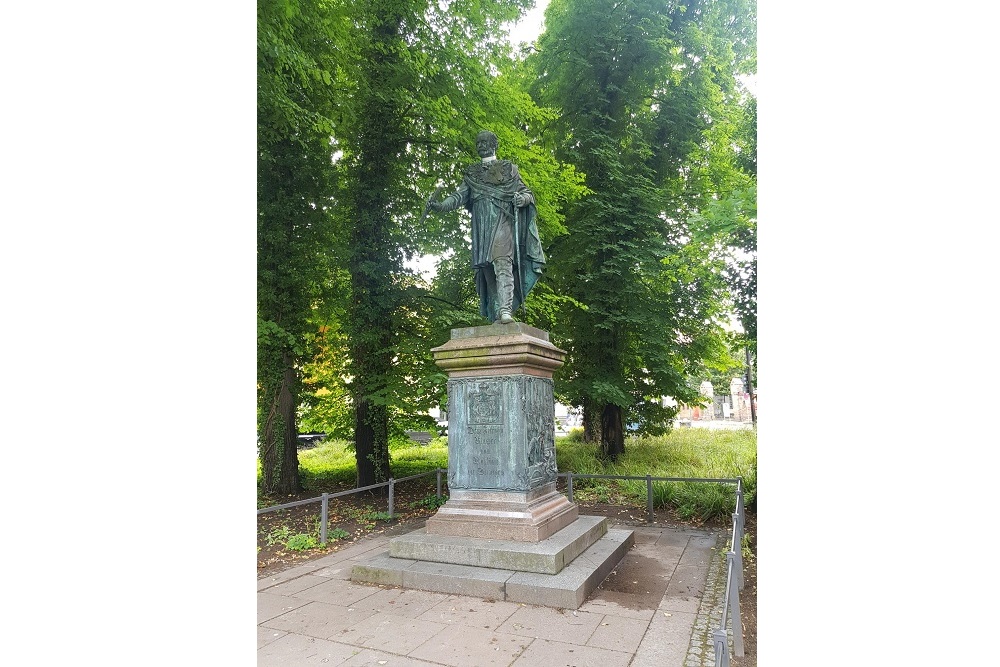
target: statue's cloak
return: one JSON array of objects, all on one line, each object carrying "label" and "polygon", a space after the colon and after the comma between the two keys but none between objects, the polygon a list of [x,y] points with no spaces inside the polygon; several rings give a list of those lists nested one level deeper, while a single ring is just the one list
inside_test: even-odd
[{"label": "statue's cloak", "polygon": [[[518,208],[513,205],[514,193],[532,194],[520,177],[517,166],[507,160],[498,160],[472,165],[465,170],[465,184],[470,191],[464,205],[472,215],[472,261],[477,292],[480,296],[480,314],[493,322],[497,304],[491,302],[485,271],[496,255],[496,248],[505,246],[504,234],[512,234],[513,247],[514,291],[513,310],[516,311],[541,275],[546,262],[536,224],[537,209],[534,203]],[[514,225],[501,224],[512,220]]]}]

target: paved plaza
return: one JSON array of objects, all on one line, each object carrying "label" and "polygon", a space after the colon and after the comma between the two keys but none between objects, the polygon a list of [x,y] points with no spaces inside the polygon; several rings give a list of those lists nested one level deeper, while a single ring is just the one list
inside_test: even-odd
[{"label": "paved plaza", "polygon": [[608,578],[576,611],[505,601],[350,582],[352,566],[387,551],[390,534],[367,538],[337,552],[257,581],[258,667],[291,667],[311,665],[355,667],[492,667],[711,667],[714,663],[712,632],[721,618],[725,584],[725,555],[730,537],[728,531],[648,526],[626,526],[635,533],[635,544]]}]

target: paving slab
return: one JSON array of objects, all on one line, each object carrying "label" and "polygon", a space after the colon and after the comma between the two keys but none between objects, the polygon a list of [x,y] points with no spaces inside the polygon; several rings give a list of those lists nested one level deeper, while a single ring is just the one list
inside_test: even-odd
[{"label": "paving slab", "polygon": [[406,655],[449,626],[444,624],[428,621],[424,621],[384,612],[374,614],[347,628],[338,635],[336,642],[372,648],[400,655]]},{"label": "paving slab", "polygon": [[298,600],[284,596],[272,594],[265,592],[259,592],[257,595],[257,620],[258,624],[262,623],[291,610],[307,604],[308,600]]},{"label": "paving slab", "polygon": [[[621,652],[600,648],[542,639],[537,639],[512,663],[511,667],[627,667],[632,657],[631,653]],[[658,667],[670,667],[666,663]]]},{"label": "paving slab", "polygon": [[451,595],[445,600],[426,611],[417,618],[424,620],[429,620],[443,623],[495,630],[522,606],[516,603],[501,601],[494,598],[480,598],[461,595]]},{"label": "paving slab", "polygon": [[465,626],[450,626],[411,652],[409,656],[456,667],[506,667],[531,644],[532,639],[489,630]]},{"label": "paving slab", "polygon": [[320,576],[330,578],[349,580],[351,576],[351,571],[355,563],[352,561],[341,561],[320,568],[311,573],[316,576]]},{"label": "paving slab", "polygon": [[703,568],[696,566],[678,566],[674,571],[659,607],[664,610],[694,612],[698,610],[704,590],[704,585],[706,577],[706,573]]},{"label": "paving slab", "polygon": [[533,638],[547,639],[580,645],[585,645],[603,619],[603,615],[571,610],[529,605],[524,605],[519,609],[503,624],[498,628],[499,632],[513,634]]},{"label": "paving slab", "polygon": [[663,667],[668,665],[674,667],[682,667],[688,654],[689,642],[696,616],[695,612],[660,612],[653,617],[629,667]]},{"label": "paving slab", "polygon": [[408,590],[396,588],[384,588],[357,602],[354,608],[370,609],[380,612],[387,612],[399,616],[410,618],[417,618],[429,609],[446,600],[448,596],[444,594],[419,590]]},{"label": "paving slab", "polygon": [[329,582],[329,578],[314,575],[312,572],[274,585],[266,589],[268,593],[273,594],[290,596],[315,586]]},{"label": "paving slab", "polygon": [[257,650],[257,667],[327,667],[340,664],[359,652],[356,648],[327,640],[293,634],[287,634]]},{"label": "paving slab", "polygon": [[589,646],[631,653],[635,653],[648,627],[649,622],[641,619],[626,618],[617,616],[605,615],[586,643]]},{"label": "paving slab", "polygon": [[287,634],[287,632],[273,629],[262,626],[258,626],[257,631],[257,648],[259,649],[268,644],[274,641],[278,638]]},{"label": "paving slab", "polygon": [[322,567],[315,562],[305,565],[297,566],[268,577],[257,579],[257,591],[265,590],[278,584],[298,578],[306,574],[314,572]]},{"label": "paving slab", "polygon": [[371,649],[361,649],[359,653],[337,667],[440,667],[439,663],[433,663],[406,656],[402,656]]},{"label": "paving slab", "polygon": [[634,606],[625,606],[618,601],[627,602],[625,595],[616,592],[608,593],[599,587],[585,603],[579,607],[577,611],[583,611],[625,618],[629,618],[644,621],[648,623],[654,614],[656,609],[638,608]]},{"label": "paving slab", "polygon": [[378,587],[361,586],[355,585],[349,581],[325,578],[323,582],[292,594],[292,598],[307,601],[317,601],[347,607],[378,592]]},{"label": "paving slab", "polygon": [[335,639],[345,629],[376,613],[372,610],[340,607],[321,602],[310,602],[305,605],[264,622],[261,627],[324,639]]}]

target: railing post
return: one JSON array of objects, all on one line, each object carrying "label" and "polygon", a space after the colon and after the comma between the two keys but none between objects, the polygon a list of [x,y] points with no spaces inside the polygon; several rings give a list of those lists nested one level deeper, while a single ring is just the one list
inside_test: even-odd
[{"label": "railing post", "polygon": [[741,591],[744,587],[743,567],[742,554],[742,543],[743,533],[739,524],[738,514],[734,513],[733,518],[734,543],[733,547],[735,550],[735,558],[738,566],[734,573],[737,578],[737,585]]},{"label": "railing post", "polygon": [[387,512],[391,520],[394,513],[394,487],[395,481],[392,477],[388,481],[388,508]]},{"label": "railing post", "polygon": [[736,569],[738,561],[736,554],[730,550],[727,554],[727,566],[732,574],[729,578],[730,586],[729,594],[730,602],[730,621],[732,626],[733,632],[734,655],[737,657],[744,657],[742,621],[739,598],[739,590],[738,577],[741,577],[741,571]]},{"label": "railing post", "polygon": [[569,502],[573,502],[573,473],[568,471],[567,476],[567,494]]},{"label": "railing post", "polygon": [[327,542],[328,508],[328,493],[325,492],[322,494],[321,507],[320,545],[325,545]]},{"label": "railing post", "polygon": [[653,506],[652,481],[651,476],[652,475],[646,474],[647,500],[648,523],[654,523]]},{"label": "railing post", "polygon": [[715,650],[715,667],[730,667],[730,661],[729,657],[727,636],[725,631],[720,629],[713,630],[713,642]]},{"label": "railing post", "polygon": [[743,506],[742,485],[740,480],[737,485],[737,501],[736,511],[733,516],[734,528],[734,548],[737,554],[737,560],[738,568],[737,572],[738,580],[738,586],[741,591],[744,587],[744,579],[743,570],[742,551],[744,532],[744,515],[745,509]]},{"label": "railing post", "polygon": [[442,469],[437,467],[436,472],[436,496],[439,501],[442,494]]},{"label": "railing post", "polygon": [[739,523],[740,535],[742,536],[744,530],[745,510],[742,486],[742,478],[740,478],[737,484],[737,488],[736,492],[737,496],[737,501],[736,512],[739,518]]}]

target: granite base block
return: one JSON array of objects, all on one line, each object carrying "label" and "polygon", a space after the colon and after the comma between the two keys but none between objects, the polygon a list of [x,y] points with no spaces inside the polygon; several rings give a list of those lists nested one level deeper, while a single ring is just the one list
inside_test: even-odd
[{"label": "granite base block", "polygon": [[[538,542],[552,536],[574,523],[579,516],[578,507],[569,501],[566,496],[555,491],[554,481],[531,493],[507,493],[492,491],[453,491],[452,496],[436,513],[425,522],[427,533],[444,536],[507,540],[525,542]],[[536,496],[539,491],[545,492]]]},{"label": "granite base block", "polygon": [[428,534],[424,528],[390,540],[389,553],[391,557],[441,563],[469,565],[515,571],[548,574],[556,574],[607,533],[608,523],[607,518],[594,516],[580,516],[576,521],[548,538],[535,543],[497,539],[476,539]]},{"label": "granite base block", "polygon": [[542,575],[534,573],[517,573],[506,582],[505,589],[506,600],[515,602],[573,609],[579,608],[590,594],[600,585],[621,561],[634,543],[634,535],[632,530],[612,529],[576,560],[556,575]]},{"label": "granite base block", "polygon": [[352,580],[357,582],[390,584],[414,589],[533,604],[551,607],[577,609],[618,564],[634,543],[634,531],[621,529],[609,529],[604,534],[556,574],[517,571],[508,569],[449,563],[439,563],[391,556],[388,551],[355,566],[352,572]]}]

